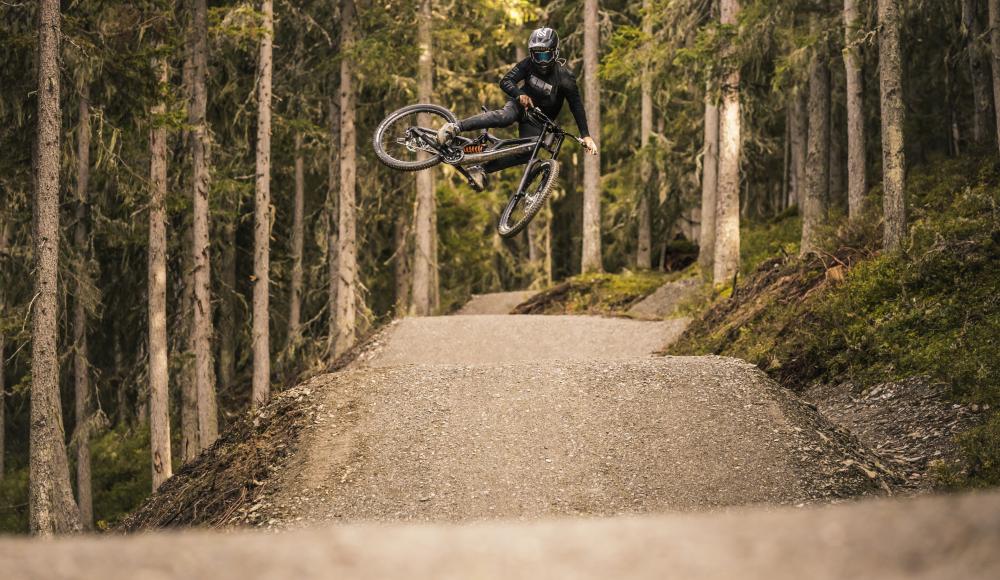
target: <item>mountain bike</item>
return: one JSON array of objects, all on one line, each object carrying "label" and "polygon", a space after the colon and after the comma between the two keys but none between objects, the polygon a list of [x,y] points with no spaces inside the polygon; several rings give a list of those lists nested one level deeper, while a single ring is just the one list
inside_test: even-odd
[{"label": "mountain bike", "polygon": [[[538,108],[525,110],[525,119],[542,130],[537,137],[510,139],[499,139],[485,130],[473,139],[458,135],[447,146],[437,143],[437,128],[448,122],[457,123],[457,118],[449,109],[431,104],[415,104],[400,109],[387,116],[376,129],[373,138],[373,146],[380,161],[392,169],[409,172],[425,170],[442,163],[450,165],[466,178],[470,186],[477,186],[466,168],[509,157],[530,154],[518,187],[510,197],[500,216],[497,228],[500,237],[510,238],[521,232],[545,204],[558,177],[560,167],[557,158],[564,139],[568,137],[583,145],[582,139],[564,131]],[[543,151],[549,155],[545,158],[541,157]]]}]

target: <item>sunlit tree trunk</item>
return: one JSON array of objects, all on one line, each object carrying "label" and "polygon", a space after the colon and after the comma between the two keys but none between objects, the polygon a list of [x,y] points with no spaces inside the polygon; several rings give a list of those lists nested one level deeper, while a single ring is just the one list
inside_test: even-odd
[{"label": "sunlit tree trunk", "polygon": [[[880,26],[879,38],[882,136],[883,146],[884,232],[883,246],[888,250],[900,249],[906,230],[905,174],[906,168],[904,144],[905,106],[903,101],[902,70],[899,35],[900,18],[898,0],[878,0],[878,19]],[[1000,54],[1000,31],[993,29],[994,59]],[[990,0],[991,16],[991,26],[994,22],[994,6],[1000,8],[1000,0]],[[994,75],[996,95],[1000,98],[1000,75]]]},{"label": "sunlit tree trunk", "polygon": [[[817,250],[819,245],[819,230],[827,222],[827,204],[829,195],[830,173],[830,96],[831,92],[828,48],[821,43],[815,48],[810,69],[809,91],[809,127],[806,183],[802,203],[802,233],[800,254],[804,255]],[[819,34],[819,17],[814,15],[811,27],[813,34]]]},{"label": "sunlit tree trunk", "polygon": [[91,462],[89,426],[90,420],[90,396],[89,353],[87,337],[87,292],[91,283],[89,277],[89,235],[88,188],[90,169],[90,134],[89,87],[84,83],[80,94],[77,152],[74,247],[79,262],[77,268],[77,290],[73,306],[73,354],[75,427],[72,439],[75,445],[77,499],[82,527],[91,530],[93,523],[93,507],[91,485]]},{"label": "sunlit tree trunk", "polygon": [[[149,417],[153,492],[172,474],[169,402],[169,378],[167,344],[167,319],[166,214],[165,203],[167,192],[167,128],[163,118],[166,113],[166,100],[160,100],[152,109],[152,127],[150,131],[150,184],[148,264],[148,345]],[[164,99],[169,81],[169,65],[166,58],[154,60],[153,68],[159,72],[159,90]]]},{"label": "sunlit tree trunk", "polygon": [[[716,231],[713,269],[715,283],[722,283],[731,280],[740,268],[740,197],[741,129],[740,72],[738,68],[732,68],[725,74],[720,112],[720,130],[719,174],[716,207]],[[739,0],[721,0],[721,21],[723,25],[736,26],[740,8]]]},{"label": "sunlit tree trunk", "polygon": [[58,297],[57,276],[59,260],[59,184],[61,124],[59,59],[61,32],[59,0],[38,0],[37,123],[34,186],[34,263],[35,285],[32,312],[32,350],[30,400],[29,475],[29,525],[31,533],[42,536],[78,531],[81,527],[78,508],[74,502],[71,488],[59,389],[58,332]]},{"label": "sunlit tree trunk", "polygon": [[210,140],[206,118],[207,102],[207,13],[206,0],[193,0],[191,36],[192,66],[192,100],[189,107],[189,124],[191,128],[193,171],[193,285],[194,309],[191,346],[194,352],[194,374],[198,413],[198,450],[208,448],[218,436],[217,407],[212,345],[213,326],[211,296],[211,284],[209,190],[210,174],[209,170]]},{"label": "sunlit tree trunk", "polygon": [[338,259],[339,243],[338,239],[339,229],[338,225],[339,219],[338,215],[340,188],[340,110],[339,97],[328,99],[329,122],[329,134],[330,142],[328,156],[328,188],[325,212],[325,219],[327,227],[327,284],[328,340],[327,349],[331,357],[335,357],[335,345],[338,331],[337,320],[337,300],[339,284]]},{"label": "sunlit tree trunk", "polygon": [[[581,263],[581,269],[583,273],[603,271],[601,248],[601,156],[599,152],[596,156],[584,155],[583,237]],[[584,16],[584,47],[583,52],[584,96],[586,112],[591,135],[600,148],[601,143],[600,92],[600,83],[598,75],[600,35],[598,17],[598,0],[585,0],[583,8]]]},{"label": "sunlit tree trunk", "polygon": [[973,92],[973,139],[976,144],[982,144],[990,138],[992,122],[992,105],[990,93],[990,77],[989,66],[985,57],[985,48],[982,41],[983,29],[979,14],[979,8],[980,4],[978,0],[962,0],[962,8],[963,34],[966,40],[969,69]]},{"label": "sunlit tree trunk", "polygon": [[[351,59],[343,58],[340,65],[340,187],[338,252],[337,331],[333,355],[338,356],[352,347],[355,341],[356,302],[356,231],[355,214],[356,192],[356,151],[354,79]],[[341,0],[341,52],[348,55],[352,49],[355,35],[355,0]]]},{"label": "sunlit tree trunk", "polygon": [[790,119],[791,123],[791,172],[792,176],[789,200],[789,205],[801,205],[806,179],[806,161],[808,149],[808,124],[807,91],[800,87],[795,87],[789,105],[791,109]]},{"label": "sunlit tree trunk", "polygon": [[407,204],[399,213],[393,228],[395,292],[395,316],[400,317],[407,315],[410,303],[412,277],[410,272],[409,239],[409,227],[411,211]]},{"label": "sunlit tree trunk", "polygon": [[845,49],[844,54],[847,93],[846,104],[847,111],[848,159],[847,171],[848,179],[848,201],[849,219],[854,222],[863,215],[865,210],[865,199],[868,189],[865,151],[867,140],[863,96],[863,77],[861,51],[860,45],[862,41],[858,37],[861,21],[857,0],[844,0]]},{"label": "sunlit tree trunk", "polygon": [[272,79],[273,5],[272,0],[262,0],[263,30],[259,52],[258,73],[259,80],[256,167],[254,253],[253,328],[252,333],[254,362],[253,369],[251,408],[255,409],[266,403],[270,394],[269,283],[271,209],[270,188],[271,120]]},{"label": "sunlit tree trunk", "polygon": [[304,219],[304,158],[302,150],[302,132],[296,132],[294,139],[294,191],[291,257],[292,261],[290,287],[287,347],[290,353],[296,348],[301,338],[300,320],[301,316],[301,298],[303,275]]},{"label": "sunlit tree trunk", "polygon": [[[655,188],[651,181],[651,162],[648,151],[653,119],[652,86],[652,76],[648,66],[644,66],[642,71],[641,88],[640,119],[640,141],[642,156],[640,172],[637,245],[636,266],[641,269],[650,269],[652,265],[651,260],[651,225],[650,194]],[[643,29],[646,39],[652,39],[652,0],[643,0]]]},{"label": "sunlit tree trunk", "polygon": [[716,205],[716,197],[718,189],[719,152],[719,110],[714,100],[714,96],[710,90],[706,89],[704,123],[704,138],[703,145],[701,218],[699,248],[699,264],[703,277],[707,280],[711,280],[713,269],[716,227],[715,219]]},{"label": "sunlit tree trunk", "polygon": [[[435,290],[432,287],[436,280],[434,270],[436,263],[436,246],[435,242],[436,232],[434,181],[433,172],[425,170],[416,173],[415,251],[413,261],[413,280],[412,289],[413,313],[418,316],[427,316],[433,312]],[[419,48],[417,98],[420,103],[431,103],[433,87],[433,55],[431,17],[431,0],[421,0],[417,34]],[[420,125],[427,126],[431,119],[426,115],[421,115]]]}]

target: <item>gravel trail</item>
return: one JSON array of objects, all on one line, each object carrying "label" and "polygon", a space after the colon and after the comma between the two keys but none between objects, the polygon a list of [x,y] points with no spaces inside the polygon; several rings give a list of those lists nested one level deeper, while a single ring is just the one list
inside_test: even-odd
[{"label": "gravel trail", "polygon": [[677,334],[678,321],[644,322],[621,319],[557,316],[458,316],[402,320],[390,329],[374,353],[347,370],[312,380],[317,416],[278,485],[279,491],[255,512],[258,524],[278,526],[330,521],[466,520],[685,511],[752,504],[795,505],[887,491],[892,481],[854,439],[838,431],[753,366],[739,360],[716,357],[651,357]]}]

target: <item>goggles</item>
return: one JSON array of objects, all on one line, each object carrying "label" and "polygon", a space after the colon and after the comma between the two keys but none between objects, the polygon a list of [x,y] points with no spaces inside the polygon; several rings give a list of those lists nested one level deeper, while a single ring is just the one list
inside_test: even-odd
[{"label": "goggles", "polygon": [[552,61],[555,56],[555,52],[551,50],[546,50],[542,51],[533,51],[531,54],[533,60],[537,63],[548,63]]}]

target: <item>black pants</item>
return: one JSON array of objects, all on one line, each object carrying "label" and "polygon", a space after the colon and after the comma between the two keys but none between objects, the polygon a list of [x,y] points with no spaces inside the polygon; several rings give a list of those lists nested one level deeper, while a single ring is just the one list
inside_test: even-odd
[{"label": "black pants", "polygon": [[[483,129],[508,127],[516,123],[518,124],[518,132],[520,138],[535,137],[541,134],[541,129],[525,120],[523,107],[515,100],[511,99],[500,109],[485,112],[460,121],[459,128],[463,131],[474,131]],[[493,161],[484,165],[485,173],[493,173],[511,167],[527,163],[531,156],[530,152]]]}]

